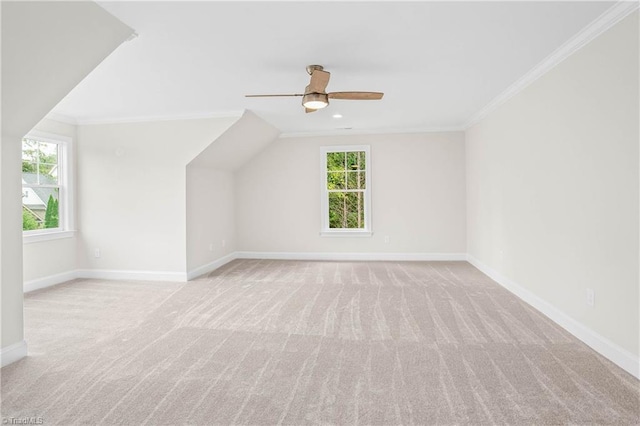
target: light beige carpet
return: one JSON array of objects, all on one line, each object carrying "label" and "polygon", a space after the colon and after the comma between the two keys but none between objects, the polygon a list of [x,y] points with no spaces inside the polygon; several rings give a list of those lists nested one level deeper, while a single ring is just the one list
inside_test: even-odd
[{"label": "light beige carpet", "polygon": [[465,262],[318,262],[241,260],[233,262],[206,277],[184,284],[80,280],[25,296],[26,337],[31,356],[2,370],[2,418],[41,417],[45,424],[126,424],[130,425],[217,424],[292,425],[315,424],[474,424],[540,425],[545,424],[640,424],[638,381],[588,348]]}]

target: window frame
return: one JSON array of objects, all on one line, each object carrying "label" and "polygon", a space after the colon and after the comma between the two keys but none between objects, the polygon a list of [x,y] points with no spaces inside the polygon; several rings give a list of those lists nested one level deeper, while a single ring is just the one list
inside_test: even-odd
[{"label": "window frame", "polygon": [[[338,145],[334,146],[320,146],[320,161],[321,225],[320,236],[327,237],[369,237],[373,236],[371,224],[371,170],[372,164],[371,160],[370,145]],[[364,205],[364,228],[329,228],[329,191],[327,188],[327,154],[337,152],[360,152],[365,151],[366,164],[365,173]]]},{"label": "window frame", "polygon": [[[23,235],[23,243],[30,243],[65,238],[73,237],[75,233],[74,228],[73,171],[72,166],[73,162],[72,151],[72,138],[61,135],[33,130],[21,139],[21,144],[23,139],[31,139],[47,143],[54,143],[58,145],[58,181],[57,186],[59,189],[58,197],[59,201],[59,226],[55,228],[22,231]],[[32,187],[38,185],[26,185],[26,187]],[[21,184],[21,188],[25,188],[25,184]]]}]

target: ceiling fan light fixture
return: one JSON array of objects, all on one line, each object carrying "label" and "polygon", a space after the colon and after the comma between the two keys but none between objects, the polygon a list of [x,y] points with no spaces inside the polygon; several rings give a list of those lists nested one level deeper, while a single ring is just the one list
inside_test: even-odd
[{"label": "ceiling fan light fixture", "polygon": [[308,93],[303,96],[302,104],[305,108],[314,110],[321,109],[327,107],[329,103],[327,94],[319,93]]},{"label": "ceiling fan light fixture", "polygon": [[[365,92],[361,91],[341,92],[327,92],[326,88],[330,78],[330,73],[324,70],[322,66],[318,65],[308,65],[307,71],[311,78],[303,93],[289,94],[255,95],[244,95],[247,97],[302,97],[302,105],[306,113],[312,113],[318,110],[325,108],[329,105],[329,99],[350,100],[379,100],[383,98],[384,93],[380,92]],[[340,118],[341,114],[335,114],[333,118]]]}]

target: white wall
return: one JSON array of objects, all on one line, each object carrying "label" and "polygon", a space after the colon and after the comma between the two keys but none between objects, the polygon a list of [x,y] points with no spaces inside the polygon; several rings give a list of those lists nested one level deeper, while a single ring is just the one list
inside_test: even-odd
[{"label": "white wall", "polygon": [[[74,271],[76,267],[76,258],[77,234],[72,237],[48,241],[32,242],[23,245],[23,278],[26,283],[55,275]],[[75,159],[77,141],[76,126],[46,119],[35,125],[34,130],[72,138],[71,151],[71,171],[73,174],[77,166]],[[77,198],[74,190],[72,197],[75,202]],[[74,204],[74,212],[77,212],[77,203]]]},{"label": "white wall", "polygon": [[[184,275],[186,271],[186,165],[235,122],[239,117],[136,123],[106,124],[78,126],[78,171],[79,227],[81,231],[81,244],[78,250],[78,268],[117,271],[144,271],[165,272]],[[94,257],[95,248],[100,249],[100,258]]]},{"label": "white wall", "polygon": [[[460,132],[447,133],[337,136],[325,137],[281,138],[236,172],[236,221],[239,249],[243,251],[274,252],[287,252],[414,253],[466,253],[465,216],[465,173],[464,134]],[[371,148],[372,192],[372,237],[320,237],[320,147],[327,145],[355,145],[369,144]],[[389,236],[389,244],[384,243],[384,236]]]},{"label": "white wall", "polygon": [[[0,183],[2,198],[0,223],[1,339],[3,365],[24,355],[22,300],[23,296],[20,165],[20,139],[36,124],[78,83],[124,40],[131,34],[132,30],[92,2],[2,2],[2,83],[2,126]],[[6,349],[21,344],[21,349],[17,352]]]},{"label": "white wall", "polygon": [[187,215],[186,227],[187,231],[187,270],[191,271],[204,266],[236,250],[236,231],[234,211],[233,173],[205,167],[188,166],[186,179],[187,187],[186,201]]},{"label": "white wall", "polygon": [[235,251],[236,247],[235,200],[234,187],[234,171],[255,156],[277,138],[279,131],[250,111],[245,111],[239,119],[187,165],[186,217],[187,239],[187,270],[190,278],[209,272],[222,263],[225,256]]},{"label": "white wall", "polygon": [[[1,344],[3,349],[23,341],[23,324],[22,249],[21,178],[21,137],[10,133],[6,130],[7,126],[3,118],[2,138],[0,149],[0,193],[2,200],[1,204],[0,223],[0,286]],[[10,361],[4,361],[5,357],[3,353],[2,365]]]},{"label": "white wall", "polygon": [[[567,59],[470,129],[466,133],[467,161],[468,250],[470,255],[590,329],[638,357],[639,331],[639,154],[638,15],[637,11]],[[595,289],[595,307],[586,305],[586,288]]]}]

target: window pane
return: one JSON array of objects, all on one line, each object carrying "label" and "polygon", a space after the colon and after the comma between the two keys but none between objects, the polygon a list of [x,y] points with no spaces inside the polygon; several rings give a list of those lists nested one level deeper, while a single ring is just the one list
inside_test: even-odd
[{"label": "window pane", "polygon": [[23,162],[37,163],[38,142],[30,139],[22,139],[22,158]]},{"label": "window pane", "polygon": [[346,178],[344,172],[327,172],[327,189],[331,190],[338,189],[346,189]]},{"label": "window pane", "polygon": [[37,163],[29,162],[22,160],[22,175],[23,183],[34,185],[38,184],[37,171],[37,167],[38,169]]},{"label": "window pane", "polygon": [[30,139],[22,139],[22,165],[23,179],[24,183],[33,184],[54,185],[58,183],[58,157],[59,145],[54,143],[42,142]]},{"label": "window pane", "polygon": [[331,152],[327,154],[327,170],[331,171],[334,170],[345,170],[345,152]]},{"label": "window pane", "polygon": [[364,197],[363,192],[337,192],[333,193],[329,193],[329,228],[338,228],[357,229],[364,228]]},{"label": "window pane", "polygon": [[329,228],[343,228],[344,220],[343,207],[344,203],[344,199],[345,193],[341,192],[337,192],[333,193],[329,193]]},{"label": "window pane", "polygon": [[358,152],[347,152],[346,154],[347,170],[357,170],[358,168]]},{"label": "window pane", "polygon": [[[22,139],[22,165],[23,179],[26,183],[33,184],[37,184],[37,167],[38,149],[38,145],[37,141],[32,140],[28,139]],[[25,178],[24,173],[30,174]]]},{"label": "window pane", "polygon": [[347,174],[347,189],[365,189],[364,172],[350,171]]},{"label": "window pane", "polygon": [[362,151],[358,153],[359,155],[359,159],[360,165],[359,169],[362,170],[366,170],[366,156],[364,151]]},{"label": "window pane", "polygon": [[23,207],[23,230],[30,230],[52,228],[59,228],[59,188],[42,188],[38,187],[32,188],[23,187],[22,195]]},{"label": "window pane", "polygon": [[363,192],[351,192],[346,194],[347,206],[347,224],[346,228],[364,228],[364,213]]},{"label": "window pane", "polygon": [[347,189],[366,189],[366,173],[362,171],[359,172],[355,171],[348,171],[347,174]]},{"label": "window pane", "polygon": [[346,153],[347,170],[364,170],[364,152],[358,152],[350,152]]},{"label": "window pane", "polygon": [[39,185],[54,185],[58,183],[58,167],[56,164],[52,164],[40,163],[39,166]]},{"label": "window pane", "polygon": [[56,184],[58,180],[57,178],[58,174],[58,145],[53,143],[39,142],[38,146],[39,150],[39,175],[41,185],[47,185]]},{"label": "window pane", "polygon": [[58,164],[58,144],[45,142],[39,142],[39,147],[40,163]]}]

